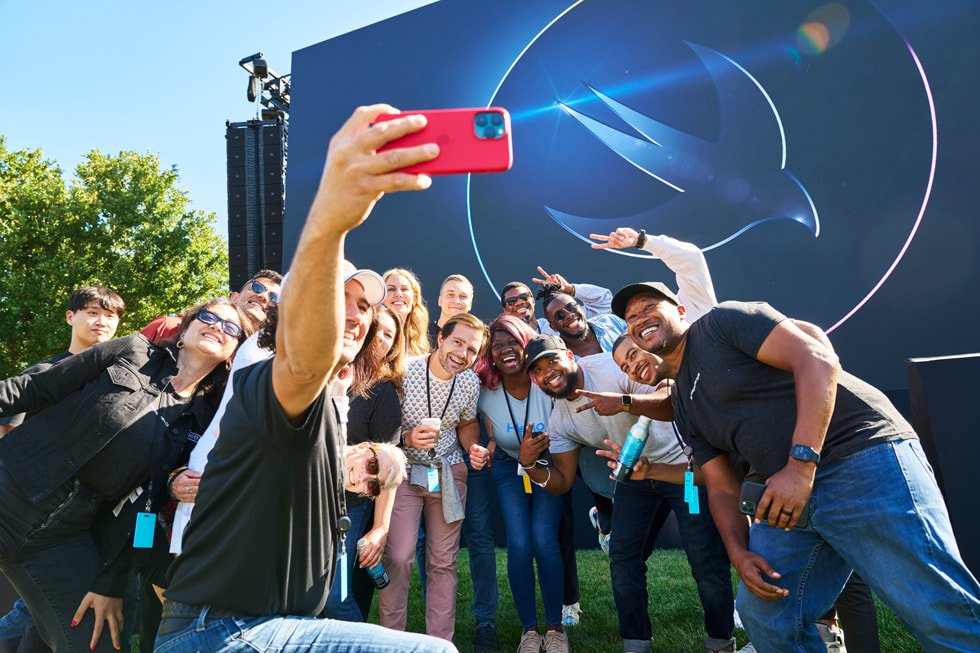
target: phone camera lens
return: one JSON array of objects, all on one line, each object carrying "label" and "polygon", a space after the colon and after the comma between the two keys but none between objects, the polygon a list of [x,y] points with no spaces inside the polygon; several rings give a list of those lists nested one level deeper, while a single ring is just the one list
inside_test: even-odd
[{"label": "phone camera lens", "polygon": [[490,118],[492,125],[499,126],[503,124],[503,116],[498,113],[492,113]]},{"label": "phone camera lens", "polygon": [[497,138],[497,129],[494,127],[487,127],[484,132],[484,138],[489,139],[493,139]]},{"label": "phone camera lens", "polygon": [[477,126],[484,127],[488,124],[488,119],[487,114],[481,113],[476,116],[475,121]]}]

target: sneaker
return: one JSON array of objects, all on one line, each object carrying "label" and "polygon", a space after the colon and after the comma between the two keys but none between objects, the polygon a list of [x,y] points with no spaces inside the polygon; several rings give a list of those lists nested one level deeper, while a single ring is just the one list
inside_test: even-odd
[{"label": "sneaker", "polygon": [[757,652],[753,644],[751,642],[746,644],[746,646],[740,649],[738,649],[737,653],[757,653]]},{"label": "sneaker", "polygon": [[500,650],[498,635],[494,626],[490,624],[477,625],[475,636],[474,649],[474,653],[488,653]]},{"label": "sneaker", "polygon": [[545,636],[543,649],[544,653],[570,653],[569,645],[566,633],[555,630],[548,630]]},{"label": "sneaker", "polygon": [[828,653],[846,653],[846,649],[844,645],[844,637],[842,632],[827,625],[820,622],[815,623],[826,645]]},{"label": "sneaker", "polygon": [[517,653],[540,653],[542,646],[542,639],[540,633],[536,630],[532,630],[523,633],[520,642]]},{"label": "sneaker", "polygon": [[597,507],[593,506],[589,512],[589,517],[592,524],[598,534],[598,541],[601,548],[607,556],[609,553],[609,545],[610,533],[603,533],[600,528],[598,520],[598,514]]},{"label": "sneaker", "polygon": [[564,605],[562,611],[562,626],[572,626],[579,625],[582,612],[578,601],[570,605]]}]

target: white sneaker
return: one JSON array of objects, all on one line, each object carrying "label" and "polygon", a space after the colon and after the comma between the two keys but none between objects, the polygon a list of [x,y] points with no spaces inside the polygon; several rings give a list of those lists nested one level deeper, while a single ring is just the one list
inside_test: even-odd
[{"label": "white sneaker", "polygon": [[598,534],[598,541],[601,548],[606,555],[609,555],[609,542],[611,533],[603,533],[600,528],[598,520],[598,514],[597,507],[593,506],[589,512],[589,517],[592,524]]},{"label": "white sneaker", "polygon": [[746,646],[740,649],[738,649],[737,653],[757,653],[757,652],[753,644],[751,642],[746,644]]},{"label": "white sneaker", "polygon": [[578,601],[570,605],[564,605],[562,611],[562,626],[572,626],[579,625],[582,612]]},{"label": "white sneaker", "polygon": [[839,629],[835,629],[821,622],[817,622],[816,625],[826,645],[828,653],[846,653],[846,649],[844,645],[844,638],[843,634]]},{"label": "white sneaker", "polygon": [[542,639],[540,633],[536,630],[532,630],[523,633],[516,653],[540,653],[542,648]]},{"label": "white sneaker", "polygon": [[544,653],[570,653],[569,645],[566,633],[554,630],[548,630],[545,635],[543,649]]}]

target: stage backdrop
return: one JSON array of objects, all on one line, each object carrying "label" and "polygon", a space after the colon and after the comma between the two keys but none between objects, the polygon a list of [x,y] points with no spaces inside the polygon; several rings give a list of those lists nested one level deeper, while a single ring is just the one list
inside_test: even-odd
[{"label": "stage backdrop", "polygon": [[475,313],[489,319],[500,311],[496,291],[511,279],[529,281],[538,265],[577,281],[591,281],[614,289],[639,279],[674,279],[661,263],[625,253],[590,250],[587,235],[626,225],[695,242],[705,250],[719,299],[764,300],[791,316],[815,322],[829,332],[846,368],[886,390],[905,390],[904,359],[980,351],[977,252],[977,62],[980,58],[979,10],[974,2],[849,1],[836,3],[715,0],[687,3],[645,0],[442,1],[294,53],[284,255],[288,264],[319,177],[329,138],[356,105],[384,101],[404,109],[497,105],[508,108],[513,118],[514,167],[504,174],[437,178],[429,191],[384,197],[367,223],[349,236],[347,252],[356,264],[377,269],[409,266],[420,275],[432,313],[439,284],[448,273],[463,273],[475,283]]}]

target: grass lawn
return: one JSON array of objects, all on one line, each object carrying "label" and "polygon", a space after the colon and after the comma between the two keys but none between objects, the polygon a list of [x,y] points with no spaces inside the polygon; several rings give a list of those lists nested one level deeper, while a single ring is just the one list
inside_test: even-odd
[{"label": "grass lawn", "polygon": [[[653,653],[703,653],[703,621],[701,608],[686,558],[681,550],[656,550],[648,562],[647,583],[650,594],[650,615],[653,626]],[[581,625],[568,629],[571,646],[575,653],[619,652],[623,649],[618,633],[618,621],[611,590],[607,556],[596,549],[578,552],[578,569],[583,613]],[[502,651],[516,651],[521,631],[507,581],[506,552],[497,548],[497,571],[499,598],[497,625]],[[454,641],[461,653],[472,652],[474,625],[471,610],[472,594],[467,555],[462,550],[458,562],[459,586],[457,596],[456,635]],[[916,653],[924,651],[888,608],[877,602],[882,652],[891,653]],[[413,573],[407,630],[424,633],[424,609],[417,574]],[[739,648],[748,641],[745,633],[739,629],[736,633]],[[368,621],[378,623],[376,598]],[[545,623],[539,594],[538,601],[539,623]],[[733,571],[733,582],[738,582]]]}]

